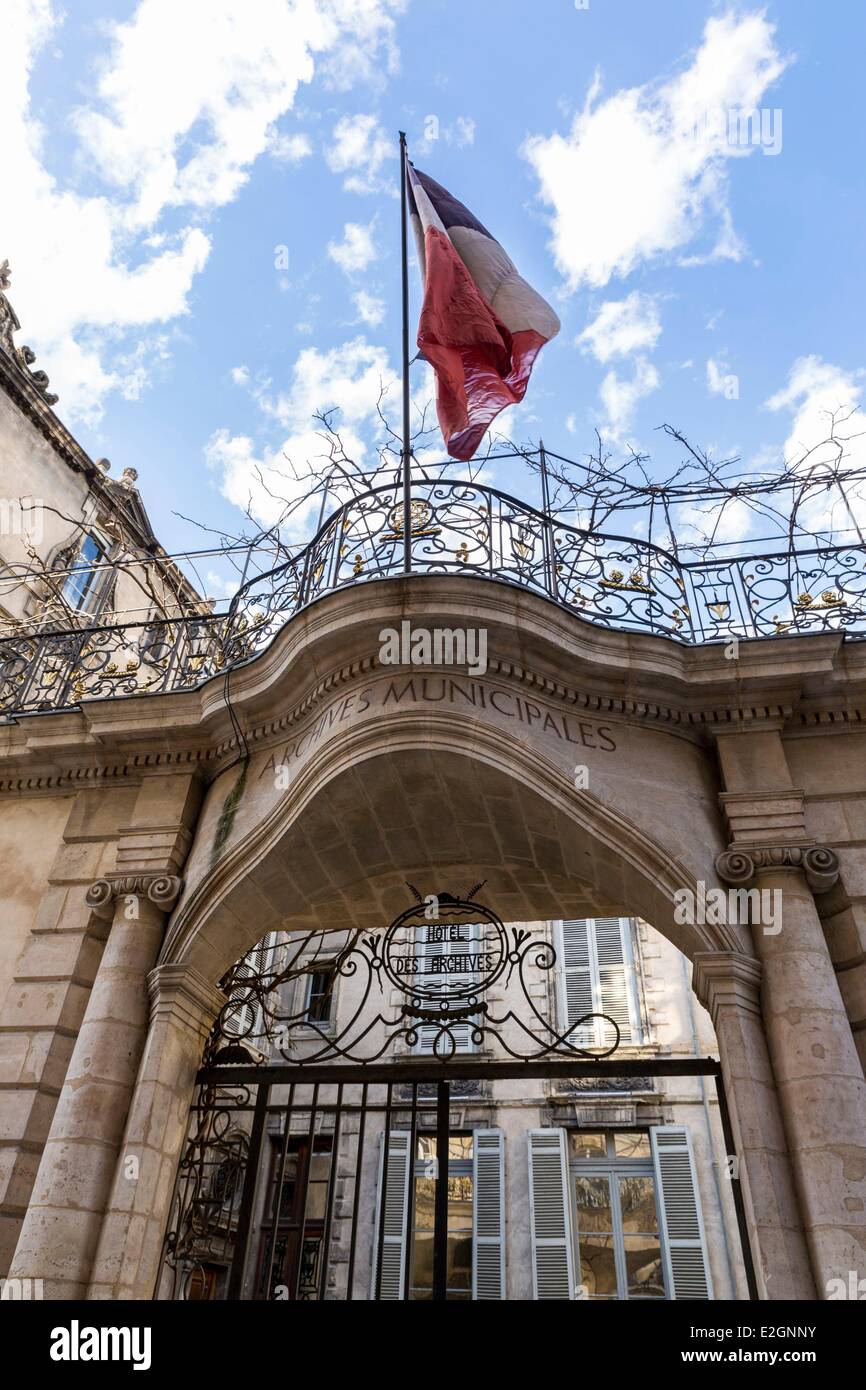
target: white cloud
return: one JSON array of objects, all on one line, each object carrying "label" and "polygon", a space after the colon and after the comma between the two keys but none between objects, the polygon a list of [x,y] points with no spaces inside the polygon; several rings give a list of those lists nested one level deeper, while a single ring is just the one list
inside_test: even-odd
[{"label": "white cloud", "polygon": [[312,81],[316,54],[338,49],[344,58],[351,43],[363,40],[377,50],[393,28],[388,0],[367,0],[359,17],[345,0],[308,0],[299,4],[270,0],[239,8],[236,0],[208,0],[206,10],[172,0],[140,0],[130,20],[112,27],[113,50],[97,84],[96,95],[103,109],[85,108],[76,114],[77,128],[104,178],[136,195],[129,213],[131,222],[149,226],[165,206],[220,206],[232,200],[248,176],[249,166],[274,140],[273,123],[292,107],[299,85]]},{"label": "white cloud", "polygon": [[384,321],[386,307],[385,300],[362,290],[353,295],[353,301],[360,317],[363,322],[372,327],[376,327]]},{"label": "white cloud", "polygon": [[449,129],[446,135],[446,140],[452,140],[459,148],[474,145],[476,129],[476,122],[470,117],[458,116],[454,122],[453,129]]},{"label": "white cloud", "polygon": [[[58,175],[48,170],[43,153],[49,136],[31,109],[29,87],[36,61],[51,62],[62,24],[50,0],[7,0],[3,16],[4,77],[0,89],[4,187],[15,191],[0,206],[0,247],[14,269],[12,299],[25,327],[19,340],[33,345],[68,418],[97,423],[107,392],[144,390],[150,362],[160,355],[161,334],[153,329],[187,313],[190,289],[210,254],[211,238],[191,220],[237,196],[253,161],[276,141],[275,122],[293,104],[299,84],[312,80],[315,62],[324,60],[326,79],[337,84],[374,67],[377,53],[393,65],[393,19],[403,0],[262,0],[239,11],[236,0],[209,0],[204,21],[200,7],[167,0],[140,0],[127,22],[112,26],[93,93],[71,123],[80,145]],[[158,225],[164,211],[190,209],[193,217],[174,219],[171,230]],[[102,196],[97,179],[108,185],[111,197]]]},{"label": "white cloud", "polygon": [[605,413],[603,433],[612,441],[618,441],[629,428],[639,401],[659,388],[660,376],[655,366],[643,357],[638,357],[635,362],[634,375],[630,378],[620,377],[614,369],[605,376],[600,389],[600,394]]},{"label": "white cloud", "polygon": [[[793,419],[783,448],[784,459],[796,472],[805,473],[809,468],[839,463],[841,443],[842,467],[866,469],[866,425],[859,412],[866,370],[850,371],[810,354],[794,361],[787,384],[767,400],[766,407],[773,412],[788,411]],[[850,529],[851,520],[847,507],[836,488],[822,489],[800,513],[801,524],[818,529]],[[866,525],[866,491],[863,483],[854,481],[846,486],[850,507],[861,526]],[[831,430],[836,434],[836,442],[830,438]]]},{"label": "white cloud", "polygon": [[347,275],[363,272],[377,257],[378,253],[373,234],[376,223],[375,217],[369,224],[345,223],[342,242],[331,241],[326,248],[328,255]]},{"label": "white cloud", "polygon": [[336,420],[347,456],[371,469],[377,460],[370,457],[370,439],[379,433],[377,406],[382,385],[396,380],[385,349],[369,344],[363,335],[330,350],[304,349],[296,359],[289,391],[271,395],[268,384],[253,387],[253,395],[265,416],[284,431],[280,445],[258,449],[249,435],[233,435],[226,428],[215,431],[204,450],[207,464],[219,474],[222,494],[241,508],[249,508],[262,524],[274,524],[282,515],[287,501],[298,506],[285,529],[289,539],[306,539],[317,516],[321,498],[306,498],[311,482],[294,478],[289,461],[298,472],[324,473],[329,449],[312,417],[315,412],[338,407]]},{"label": "white cloud", "polygon": [[612,357],[629,355],[635,352],[654,348],[662,331],[657,301],[653,296],[635,290],[622,301],[606,301],[594,319],[578,337],[577,343],[603,363],[608,362]]},{"label": "white cloud", "polygon": [[673,509],[674,524],[678,541],[682,544],[702,544],[711,537],[713,544],[726,544],[744,540],[753,529],[756,518],[752,508],[743,499],[736,498],[720,503],[698,503],[678,504]]},{"label": "white cloud", "polygon": [[395,141],[389,138],[375,116],[368,114],[341,117],[334,127],[330,144],[326,150],[326,161],[333,172],[345,175],[343,186],[346,190],[361,194],[384,191],[397,194],[392,167],[397,164],[397,147]]},{"label": "white cloud", "polygon": [[684,250],[713,221],[718,229],[714,246],[702,258],[740,258],[743,249],[734,231],[727,201],[727,161],[750,154],[753,148],[736,145],[714,119],[717,114],[756,108],[788,64],[775,47],[773,26],[761,14],[727,14],[707,20],[701,43],[687,68],[669,81],[621,90],[601,101],[598,75],[568,133],[531,137],[523,148],[539,179],[541,197],[552,207],[552,250],[570,289],[586,284],[602,287],[615,275],[626,277],[640,262]]},{"label": "white cloud", "polygon": [[225,576],[210,568],[205,574],[205,585],[207,596],[219,600],[230,600],[237,591],[241,580],[237,574]]},{"label": "white cloud", "polygon": [[308,136],[304,133],[286,134],[273,133],[268,144],[268,152],[279,161],[294,164],[298,163],[312,154],[312,144]]}]

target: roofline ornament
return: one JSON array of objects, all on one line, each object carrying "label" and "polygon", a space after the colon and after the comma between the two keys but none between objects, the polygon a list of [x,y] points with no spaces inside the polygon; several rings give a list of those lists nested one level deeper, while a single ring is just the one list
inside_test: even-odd
[{"label": "roofline ornament", "polygon": [[0,346],[26,374],[47,405],[52,406],[56,404],[59,398],[57,394],[49,391],[49,378],[47,373],[41,369],[34,371],[31,366],[36,360],[36,354],[27,344],[17,348],[12,335],[20,330],[20,323],[5,293],[11,282],[11,270],[7,258],[0,265]]}]

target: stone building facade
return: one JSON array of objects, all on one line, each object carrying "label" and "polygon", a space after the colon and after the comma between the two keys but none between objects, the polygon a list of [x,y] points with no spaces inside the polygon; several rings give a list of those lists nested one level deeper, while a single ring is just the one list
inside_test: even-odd
[{"label": "stone building facade", "polygon": [[[758,1297],[814,1300],[863,1277],[866,1236],[866,645],[834,629],[741,641],[733,660],[720,643],[692,645],[647,633],[601,627],[530,589],[465,572],[356,579],[300,608],[259,653],[225,666],[189,663],[187,683],[73,679],[63,700],[23,701],[21,645],[1,649],[5,717],[0,727],[0,1269],[18,1279],[42,1279],[47,1298],[152,1299],[160,1283],[164,1243],[205,1041],[226,1000],[219,981],[265,934],[340,929],[376,934],[405,904],[406,885],[485,884],[484,897],[505,924],[620,918],[649,923],[642,956],[651,1047],[688,1053],[716,1036]],[[63,429],[28,363],[9,352],[9,304],[4,300],[0,448],[9,496],[61,497],[63,512],[99,526],[144,527],[127,481],[112,486]],[[713,1288],[719,1298],[743,1294],[713,1102],[693,1084],[627,1100],[649,1123],[622,1126],[640,1133],[680,1119],[692,1136]],[[409,618],[415,626],[485,629],[489,659],[484,676],[379,664],[380,632]],[[616,1133],[610,1112],[595,1131],[583,1119],[602,1098],[565,1100],[573,1125],[551,1126],[550,1092],[532,1092],[533,1128]],[[22,585],[3,601],[8,621],[35,620]],[[757,890],[779,907],[769,922],[741,890]],[[526,1259],[516,1256],[509,1291],[525,1293]],[[703,1012],[685,1008],[684,959]],[[506,1179],[526,1191],[518,1160],[506,1160]],[[7,568],[22,554],[18,535],[4,541]],[[723,893],[731,911],[705,911],[711,892]],[[45,557],[68,542],[46,526]],[[655,1009],[651,983],[664,983],[664,1008]],[[176,583],[168,562],[159,583]]]}]

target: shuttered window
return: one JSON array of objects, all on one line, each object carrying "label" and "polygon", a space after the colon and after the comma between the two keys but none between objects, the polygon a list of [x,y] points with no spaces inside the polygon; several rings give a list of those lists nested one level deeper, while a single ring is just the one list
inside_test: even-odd
[{"label": "shuttered window", "polygon": [[685,1126],[656,1126],[650,1130],[653,1159],[656,1171],[660,1211],[664,1232],[665,1259],[670,1297],[679,1300],[707,1300],[713,1297],[703,1220],[689,1132]]},{"label": "shuttered window", "polygon": [[224,1031],[250,1044],[266,1054],[270,1051],[270,1041],[266,1034],[266,1024],[262,1005],[250,990],[245,989],[243,982],[246,978],[252,980],[277,972],[276,959],[280,949],[281,933],[273,932],[267,934],[243,959],[236,971],[237,986],[230,996],[232,1006],[225,1019]]},{"label": "shuttered window", "polygon": [[473,1238],[473,1261],[472,1284],[473,1298],[477,1300],[502,1300],[506,1299],[505,1282],[505,1203],[504,1180],[504,1134],[498,1129],[474,1131]]},{"label": "shuttered window", "polygon": [[[560,1031],[568,1030],[581,1018],[590,1013],[604,1014],[613,1019],[620,1028],[620,1043],[638,1045],[642,1042],[635,962],[632,945],[631,919],[618,917],[567,920],[557,923],[555,930]],[[579,1046],[610,1046],[616,1039],[614,1028],[598,1019],[568,1035]]]},{"label": "shuttered window", "polygon": [[[459,925],[459,940],[428,940],[429,928],[423,930],[416,947],[420,971],[426,979],[436,976],[444,984],[443,994],[447,998],[449,989],[456,990],[476,980],[477,972],[473,970],[459,970],[437,971],[435,962],[451,957],[459,959],[478,952],[482,936],[482,925],[477,923]],[[439,1026],[422,1024],[418,1029],[418,1041],[412,1051],[420,1055],[433,1055],[434,1050],[445,1060],[453,1053],[448,1037],[441,1035]],[[471,1053],[477,1049],[472,1037],[473,1025],[469,1022],[455,1022],[450,1030],[454,1040],[454,1053]],[[455,1001],[455,1007],[460,1007],[460,1001]]]},{"label": "shuttered window", "polygon": [[[379,1182],[373,1234],[373,1254],[370,1297],[374,1300],[400,1300],[404,1299],[408,1201],[410,1173],[412,1166],[410,1152],[410,1133],[403,1131],[391,1131],[387,1148],[387,1177],[383,1172],[386,1160],[384,1135],[380,1135]],[[380,1231],[382,1248],[381,1280],[378,1276]],[[382,1232],[382,1200],[385,1204],[384,1227]]]},{"label": "shuttered window", "polygon": [[573,1244],[568,1189],[568,1173],[565,1131],[556,1128],[530,1130],[528,1136],[530,1219],[533,1272],[533,1293],[536,1300],[570,1300],[574,1298]]}]

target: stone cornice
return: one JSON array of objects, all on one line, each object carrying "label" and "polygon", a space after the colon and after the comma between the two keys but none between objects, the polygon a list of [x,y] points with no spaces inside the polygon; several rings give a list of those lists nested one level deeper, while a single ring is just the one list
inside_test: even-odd
[{"label": "stone cornice", "polygon": [[[415,626],[486,625],[490,657],[487,679],[513,681],[553,700],[596,715],[653,725],[695,742],[709,742],[716,731],[762,727],[835,728],[866,724],[856,698],[866,699],[866,643],[846,643],[836,634],[742,642],[735,670],[720,646],[688,648],[666,638],[624,633],[591,625],[541,597],[504,584],[471,578],[414,576],[408,580],[373,581],[326,596],[293,618],[258,658],[191,691],[86,702],[78,710],[22,716],[0,728],[0,793],[63,790],[94,782],[137,779],[155,769],[197,763],[210,778],[249,749],[267,747],[341,689],[377,673],[378,632],[411,612]],[[227,692],[233,714],[243,727],[246,751],[232,728]]]}]

